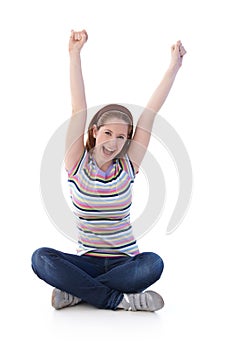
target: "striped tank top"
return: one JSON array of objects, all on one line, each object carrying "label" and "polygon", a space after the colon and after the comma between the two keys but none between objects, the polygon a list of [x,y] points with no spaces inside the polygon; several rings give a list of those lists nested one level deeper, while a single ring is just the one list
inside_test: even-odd
[{"label": "striped tank top", "polygon": [[68,174],[68,181],[70,189],[70,194],[73,206],[73,211],[77,222],[78,238],[78,246],[77,251],[78,255],[86,254],[92,256],[113,257],[125,255],[134,256],[139,253],[138,246],[133,234],[130,219],[130,209],[132,201],[132,186],[135,178],[133,167],[127,155],[123,158],[114,160],[112,164],[105,173],[100,169],[91,155],[85,150],[81,159]]}]

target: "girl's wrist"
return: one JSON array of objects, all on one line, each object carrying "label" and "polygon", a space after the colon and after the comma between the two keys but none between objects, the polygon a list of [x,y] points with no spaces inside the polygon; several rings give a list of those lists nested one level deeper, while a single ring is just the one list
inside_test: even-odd
[{"label": "girl's wrist", "polygon": [[71,50],[73,51],[69,51],[70,60],[71,59],[79,59],[80,57],[80,50]]},{"label": "girl's wrist", "polygon": [[171,62],[168,68],[168,72],[172,75],[176,75],[180,68],[179,64],[177,63]]}]

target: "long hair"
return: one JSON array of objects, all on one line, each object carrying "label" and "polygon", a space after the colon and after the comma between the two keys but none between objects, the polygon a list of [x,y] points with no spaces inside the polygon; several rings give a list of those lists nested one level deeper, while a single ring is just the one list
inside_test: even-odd
[{"label": "long hair", "polygon": [[117,118],[121,120],[122,120],[128,124],[128,132],[127,139],[123,148],[118,156],[119,157],[123,156],[126,154],[130,144],[130,140],[132,139],[133,131],[133,118],[131,112],[125,107],[121,105],[115,104],[109,104],[100,109],[93,117],[89,124],[86,144],[86,148],[88,152],[92,151],[94,149],[96,141],[93,134],[93,128],[95,124],[98,130],[99,130],[101,126],[104,126],[110,118]]}]

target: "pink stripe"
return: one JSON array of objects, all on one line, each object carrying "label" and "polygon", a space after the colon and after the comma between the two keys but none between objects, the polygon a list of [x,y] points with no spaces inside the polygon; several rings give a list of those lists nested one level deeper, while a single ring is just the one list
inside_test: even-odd
[{"label": "pink stripe", "polygon": [[106,241],[102,240],[93,240],[89,241],[89,240],[83,238],[82,241],[83,244],[86,244],[92,247],[99,247],[105,245],[107,247],[116,247],[116,248],[126,244],[132,243],[135,241],[131,240],[123,240],[111,242]]}]

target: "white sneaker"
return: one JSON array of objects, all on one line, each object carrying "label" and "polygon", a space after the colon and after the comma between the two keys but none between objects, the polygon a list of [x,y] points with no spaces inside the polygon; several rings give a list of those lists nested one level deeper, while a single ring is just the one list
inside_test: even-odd
[{"label": "white sneaker", "polygon": [[76,305],[82,301],[81,299],[70,294],[66,292],[60,290],[56,288],[55,287],[52,293],[52,298],[51,302],[53,307],[57,310],[67,307]]},{"label": "white sneaker", "polygon": [[128,294],[124,294],[124,297],[122,301],[119,305],[118,307],[122,308],[129,311],[157,311],[163,308],[164,304],[164,301],[162,297],[157,293],[153,291],[146,291],[142,293]]}]

